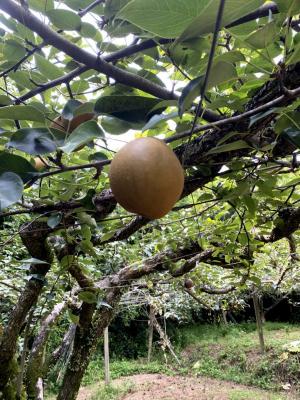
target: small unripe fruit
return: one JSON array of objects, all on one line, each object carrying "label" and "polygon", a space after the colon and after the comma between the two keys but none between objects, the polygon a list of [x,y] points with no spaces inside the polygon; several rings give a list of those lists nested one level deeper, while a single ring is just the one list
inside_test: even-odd
[{"label": "small unripe fruit", "polygon": [[178,159],[174,153],[165,143],[158,139],[154,138],[140,138],[130,142],[121,149],[115,156],[110,166],[109,178],[112,191],[117,201],[128,211],[141,215],[150,219],[155,219],[160,218],[169,212],[180,197],[184,186],[184,171]]},{"label": "small unripe fruit", "polygon": [[184,283],[184,287],[187,289],[191,289],[194,285],[194,281],[193,283],[192,279],[188,278],[186,279],[185,279]]}]

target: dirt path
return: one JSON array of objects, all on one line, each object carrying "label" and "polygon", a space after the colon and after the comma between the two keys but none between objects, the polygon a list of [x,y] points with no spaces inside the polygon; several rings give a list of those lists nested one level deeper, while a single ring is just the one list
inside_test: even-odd
[{"label": "dirt path", "polygon": [[[113,382],[114,386],[124,385],[125,382],[131,382],[133,386],[129,393],[119,399],[122,400],[255,400],[292,400],[296,399],[290,392],[288,395],[280,394],[273,394],[269,392],[240,385],[231,382],[221,381],[204,377],[193,377],[169,376],[158,374],[141,374],[119,379]],[[89,400],[94,391],[89,388],[82,388],[77,399],[78,400]]]}]

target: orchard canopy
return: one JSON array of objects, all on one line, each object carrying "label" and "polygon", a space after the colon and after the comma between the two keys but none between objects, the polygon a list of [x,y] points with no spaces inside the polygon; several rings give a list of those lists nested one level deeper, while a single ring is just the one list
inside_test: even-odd
[{"label": "orchard canopy", "polygon": [[[219,299],[225,301],[239,291],[267,285],[275,289],[290,290],[299,286],[297,247],[300,222],[300,183],[298,150],[300,146],[300,0],[263,1],[259,0],[0,0],[0,227],[1,231],[0,280],[1,317],[0,342],[0,398],[40,398],[43,380],[60,353],[45,354],[50,328],[63,315],[75,329],[73,349],[65,369],[58,400],[75,400],[83,375],[104,328],[111,323],[123,295],[170,286],[178,293],[209,304]],[[139,137],[156,137],[168,144],[185,170],[184,187],[181,197],[165,217],[152,220],[126,211],[117,202],[110,188],[109,165],[115,154],[125,143]],[[32,328],[35,332],[35,339],[30,351],[26,351],[26,332]],[[183,285],[186,278],[193,280],[193,288]],[[69,328],[61,338],[63,346]]]}]

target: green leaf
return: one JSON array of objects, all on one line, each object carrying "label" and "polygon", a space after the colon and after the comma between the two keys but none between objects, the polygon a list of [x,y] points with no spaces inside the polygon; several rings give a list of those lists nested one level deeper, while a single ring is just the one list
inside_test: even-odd
[{"label": "green leaf", "polygon": [[206,152],[206,155],[234,151],[247,148],[252,148],[243,140],[238,140],[236,141],[231,143],[218,146]]},{"label": "green leaf", "polygon": [[76,11],[82,10],[83,9],[90,5],[95,0],[64,0],[64,4],[65,4],[69,7]]},{"label": "green leaf", "polygon": [[95,152],[97,153],[90,154],[88,158],[90,162],[99,161],[103,161],[108,159],[107,155],[105,153],[101,152]]},{"label": "green leaf", "polygon": [[36,64],[38,69],[41,73],[43,75],[49,79],[47,80],[53,80],[58,78],[64,75],[64,71],[56,66],[51,62],[44,57],[36,53],[35,58]]},{"label": "green leaf", "polygon": [[159,123],[165,121],[178,117],[178,112],[171,112],[173,113],[165,114],[157,114],[152,117],[151,118],[146,125],[142,128],[142,132],[155,128]]},{"label": "green leaf", "polygon": [[23,191],[23,183],[21,179],[17,174],[10,172],[5,172],[0,175],[0,211],[15,203],[21,199]]},{"label": "green leaf", "polygon": [[89,291],[83,291],[78,294],[78,298],[82,301],[89,304],[96,304],[98,300],[97,297],[98,296],[94,293]]},{"label": "green leaf", "polygon": [[62,114],[63,118],[70,120],[75,116],[75,111],[83,104],[79,101],[74,99],[70,99],[65,105],[63,109]]},{"label": "green leaf", "polygon": [[21,105],[16,105],[12,106],[0,107],[0,119],[21,120],[43,122],[45,121],[45,117],[43,113],[42,113],[36,108],[31,106]]},{"label": "green leaf", "polygon": [[32,257],[34,258],[24,259],[26,260],[21,260],[22,263],[29,264],[50,264],[47,262],[39,259]]},{"label": "green leaf", "polygon": [[261,49],[265,48],[274,41],[274,38],[276,34],[276,26],[274,21],[271,22],[265,25],[249,35],[246,39],[246,42],[250,44],[252,46],[257,49]]},{"label": "green leaf", "polygon": [[47,220],[47,225],[51,228],[55,228],[61,222],[62,218],[62,214],[58,212],[59,213],[55,213],[51,214]]},{"label": "green leaf", "polygon": [[29,9],[30,8],[31,8],[36,11],[44,13],[49,10],[54,9],[54,1],[52,0],[28,0]]},{"label": "green leaf", "polygon": [[31,178],[37,174],[36,170],[29,161],[24,158],[20,156],[9,153],[4,152],[0,152],[0,174],[4,172],[12,172],[18,175],[22,178],[23,182],[25,183],[31,179]]},{"label": "green leaf", "polygon": [[77,148],[90,142],[92,141],[90,140],[103,138],[105,137],[103,130],[99,126],[96,121],[88,121],[78,126],[67,138],[63,146],[59,147],[66,153],[69,154]]},{"label": "green leaf", "polygon": [[74,117],[87,113],[93,113],[94,111],[94,103],[90,102],[86,102],[86,103],[81,104],[74,108],[73,113],[73,117]]},{"label": "green leaf", "polygon": [[108,133],[116,135],[122,134],[126,132],[131,129],[131,124],[126,121],[120,119],[118,118],[105,116],[101,118],[101,125],[104,130]]},{"label": "green leaf", "polygon": [[[132,0],[117,14],[117,18],[124,19],[145,30],[165,38],[173,38],[178,37],[186,28],[186,32],[182,35],[182,39],[201,36],[214,30],[218,8],[216,5],[216,0],[187,0],[183,1],[173,0]],[[227,0],[224,12],[223,22],[223,26],[243,16],[259,7],[264,2],[257,0],[250,0],[241,4],[241,0]]]},{"label": "green leaf", "polygon": [[293,64],[299,61],[300,61],[300,41],[295,47],[292,52],[289,56],[287,60],[287,63],[288,65]]},{"label": "green leaf", "polygon": [[4,95],[0,95],[0,106],[7,106],[12,104],[13,102],[9,97]]},{"label": "green leaf", "polygon": [[71,11],[67,10],[59,9],[54,9],[46,12],[46,14],[53,25],[54,25],[58,28],[66,31],[79,30],[80,30],[81,24],[81,20],[79,16],[75,13]]},{"label": "green leaf", "polygon": [[[195,14],[199,16],[197,16],[181,35],[177,42],[185,40],[202,36],[206,34],[214,31],[217,16],[218,8],[216,5],[216,0],[201,0],[201,6],[200,13]],[[227,0],[225,6],[222,21],[222,26],[225,26],[255,10],[265,2],[261,0],[250,0],[241,2],[240,0]]]},{"label": "green leaf", "polygon": [[247,196],[243,196],[243,200],[249,212],[252,216],[254,216],[257,209],[257,205],[255,200],[249,195],[245,195]]},{"label": "green leaf", "polygon": [[98,99],[95,105],[95,111],[100,114],[104,114],[108,115],[130,122],[147,122],[151,116],[149,113],[153,107],[161,101],[161,100],[155,98],[139,96],[113,95],[111,96],[103,96]]},{"label": "green leaf", "polygon": [[113,237],[116,231],[114,230],[112,231],[107,232],[103,235],[102,236],[100,242],[102,243],[109,240],[109,239]]},{"label": "green leaf", "polygon": [[75,257],[72,255],[67,255],[63,257],[60,261],[60,265],[62,269],[67,269],[71,266],[73,262]]},{"label": "green leaf", "polygon": [[86,22],[82,22],[81,26],[80,33],[83,37],[93,38],[95,37],[97,33],[97,29],[91,24]]},{"label": "green leaf", "polygon": [[[214,64],[212,68],[210,73],[208,82],[207,89],[218,85],[225,82],[236,79],[237,75],[235,67],[230,63],[221,61]],[[179,99],[179,115],[182,116],[185,110],[190,107],[194,99],[200,95],[201,87],[204,82],[204,75],[196,78],[189,82],[187,86],[183,89],[182,93]]]},{"label": "green leaf", "polygon": [[6,60],[17,61],[24,57],[26,55],[26,51],[24,47],[19,43],[16,41],[9,39],[4,43],[3,50],[3,56],[4,56]]},{"label": "green leaf", "polygon": [[50,153],[56,151],[57,147],[63,143],[65,136],[61,131],[55,129],[39,128],[24,128],[26,129],[21,129],[14,133],[11,137],[11,139],[8,144],[8,147],[12,147],[25,152],[32,155],[38,155]]},{"label": "green leaf", "polygon": [[285,12],[289,15],[291,16],[295,14],[299,14],[300,10],[300,0],[276,0],[276,3],[278,7],[280,12]]},{"label": "green leaf", "polygon": [[268,116],[274,113],[277,113],[281,110],[277,108],[273,108],[263,112],[259,113],[252,116],[250,118],[249,128],[255,124],[255,123]]},{"label": "green leaf", "polygon": [[295,145],[299,148],[300,148],[300,131],[296,128],[288,128],[284,130],[282,134],[283,136],[284,137],[288,139],[291,143]]},{"label": "green leaf", "polygon": [[73,323],[77,325],[79,322],[79,315],[75,315],[71,310],[68,310],[68,314],[71,321]]}]

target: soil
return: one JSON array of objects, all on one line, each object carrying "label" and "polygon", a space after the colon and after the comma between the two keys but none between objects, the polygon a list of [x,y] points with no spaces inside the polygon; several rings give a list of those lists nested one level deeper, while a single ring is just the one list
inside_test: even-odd
[{"label": "soil", "polygon": [[[243,385],[239,385],[232,382],[221,381],[205,377],[197,377],[169,376],[158,374],[141,374],[115,380],[113,383],[116,386],[124,384],[124,382],[129,382],[133,384],[132,389],[124,396],[119,400],[230,400],[237,399],[246,400],[250,399],[261,400],[282,400],[286,399],[291,400],[295,398],[289,392],[289,395],[279,394],[277,395],[271,394],[266,391],[248,387]],[[79,393],[77,400],[88,400],[92,394],[90,388],[82,388]]]}]

